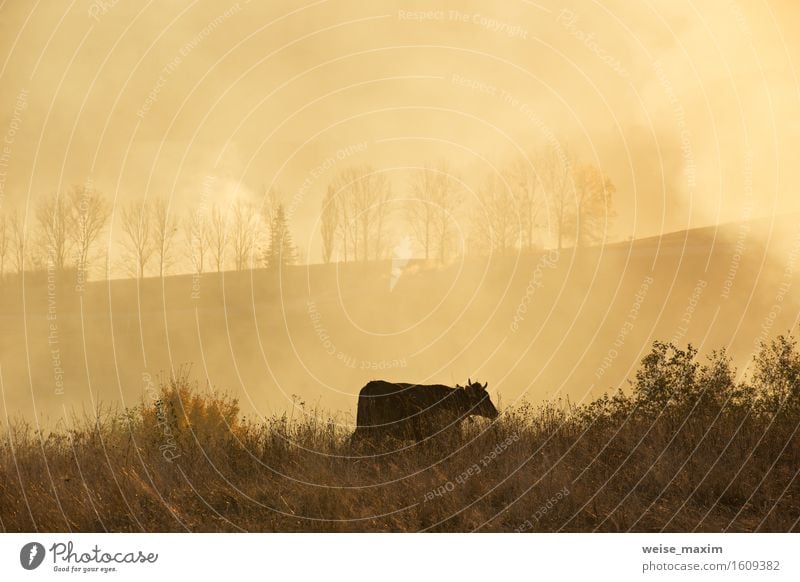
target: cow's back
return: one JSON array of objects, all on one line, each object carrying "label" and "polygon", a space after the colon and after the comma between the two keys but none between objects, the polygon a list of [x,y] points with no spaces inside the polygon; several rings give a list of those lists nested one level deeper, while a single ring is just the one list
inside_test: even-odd
[{"label": "cow's back", "polygon": [[384,381],[373,381],[366,384],[359,394],[357,417],[357,430],[368,433],[393,435],[399,437],[418,437],[428,432],[424,427],[434,425],[434,418],[450,405],[455,403],[458,393],[456,389],[440,385],[418,385],[403,383],[392,383]]}]

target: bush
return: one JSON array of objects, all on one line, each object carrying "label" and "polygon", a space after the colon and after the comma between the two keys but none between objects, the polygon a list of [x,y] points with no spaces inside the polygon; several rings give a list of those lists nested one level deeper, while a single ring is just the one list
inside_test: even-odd
[{"label": "bush", "polygon": [[788,336],[781,335],[767,344],[762,343],[761,348],[754,361],[753,384],[753,391],[759,412],[771,415],[777,414],[782,410],[789,415],[794,415],[800,412],[800,355],[796,350],[797,342],[790,333]]},{"label": "bush", "polygon": [[170,459],[190,452],[229,444],[231,440],[235,440],[240,427],[239,407],[237,398],[215,392],[207,386],[201,391],[198,382],[190,381],[190,369],[185,367],[179,369],[174,376],[162,377],[159,391],[155,399],[149,402],[142,402],[135,433],[146,446],[158,449],[166,459]]},{"label": "bush", "polygon": [[46,435],[22,422],[9,426],[0,445],[0,514],[4,531],[473,531],[793,531],[800,525],[800,482],[795,478],[800,459],[798,391],[800,360],[793,337],[780,337],[760,349],[750,379],[739,383],[726,351],[714,352],[701,364],[696,349],[660,342],[645,356],[628,392],[620,391],[579,407],[565,400],[507,407],[496,421],[476,421],[434,443],[401,443],[401,451],[384,455],[363,454],[349,445],[352,423],[311,410],[298,400],[292,413],[255,420],[240,419],[237,400],[190,381],[188,367],[162,379],[156,394],[133,409],[107,412]]},{"label": "bush", "polygon": [[633,387],[632,402],[644,414],[662,414],[675,407],[685,414],[692,409],[718,412],[723,406],[733,410],[745,410],[749,413],[770,416],[783,412],[788,415],[800,414],[800,355],[795,338],[789,334],[779,336],[768,343],[763,343],[753,360],[753,371],[749,378],[739,383],[735,381],[736,372],[725,349],[711,352],[705,364],[698,364],[697,351],[690,343],[684,351],[673,344],[656,341],[650,353],[642,359]]}]

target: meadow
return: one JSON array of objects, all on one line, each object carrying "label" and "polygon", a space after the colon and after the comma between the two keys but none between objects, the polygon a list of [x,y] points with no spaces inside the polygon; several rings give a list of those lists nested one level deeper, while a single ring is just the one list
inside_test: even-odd
[{"label": "meadow", "polygon": [[135,407],[106,409],[101,413],[44,432],[19,419],[5,425],[0,452],[0,528],[4,531],[98,531],[433,532],[621,532],[630,531],[777,532],[800,531],[800,438],[800,353],[791,334],[764,343],[741,381],[725,350],[702,357],[694,347],[655,342],[626,387],[582,405],[562,399],[519,403],[503,408],[497,421],[470,420],[421,444],[395,441],[356,448],[351,446],[352,416],[328,415],[297,398],[291,411],[268,418],[242,415],[236,398],[200,385],[186,368],[153,380],[154,390]]}]

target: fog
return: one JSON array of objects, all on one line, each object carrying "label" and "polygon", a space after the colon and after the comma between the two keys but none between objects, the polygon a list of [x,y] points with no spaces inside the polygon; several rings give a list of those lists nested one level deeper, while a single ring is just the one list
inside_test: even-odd
[{"label": "fog", "polygon": [[[370,378],[453,384],[478,376],[507,405],[522,398],[588,398],[625,384],[653,339],[699,344],[703,352],[726,347],[743,370],[756,344],[796,326],[797,235],[800,129],[798,75],[800,8],[792,0],[760,2],[526,2],[324,2],[174,3],[142,6],[132,2],[4,2],[0,8],[0,140],[0,213],[18,212],[33,240],[36,236],[36,209],[42,198],[88,184],[108,201],[110,213],[86,287],[77,290],[72,276],[32,267],[20,276],[7,263],[0,293],[0,372],[4,411],[55,421],[69,409],[94,410],[99,402],[132,404],[147,394],[147,378],[191,362],[193,377],[240,396],[249,415],[291,410],[297,402],[352,413],[355,393]],[[274,191],[286,209],[300,263],[276,274],[263,269],[194,276],[186,255],[177,251],[168,277],[131,280],[122,222],[123,209],[133,201],[168,200],[170,213],[181,218],[200,205],[226,207],[241,199],[264,209]],[[487,256],[465,252],[486,177],[500,174],[514,160],[536,161],[535,151],[563,149],[606,174],[616,187],[601,242],[586,248],[554,250],[552,208],[548,202],[536,247]],[[383,255],[363,264],[324,261],[320,219],[323,198],[340,171],[368,165],[392,184]],[[464,205],[453,216],[457,251],[446,261],[427,261],[401,210],[418,168],[443,163],[464,192]],[[409,259],[392,277],[391,259],[406,237],[414,239]]]}]

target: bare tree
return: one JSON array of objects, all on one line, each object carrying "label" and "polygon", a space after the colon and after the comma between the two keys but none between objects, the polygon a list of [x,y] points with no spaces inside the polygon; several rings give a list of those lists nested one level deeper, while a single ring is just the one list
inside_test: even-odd
[{"label": "bare tree", "polygon": [[358,179],[358,172],[353,168],[346,168],[337,175],[332,182],[331,189],[337,211],[339,215],[339,235],[341,239],[341,246],[344,262],[348,262],[351,257],[354,261],[358,261],[358,245],[359,241],[358,230],[358,222],[354,219],[355,213],[354,209],[355,203],[352,194],[353,185]]},{"label": "bare tree", "polygon": [[125,238],[123,243],[128,251],[132,263],[131,272],[139,279],[144,277],[145,270],[156,249],[154,242],[153,213],[151,207],[142,202],[132,202],[122,210],[122,228]]},{"label": "bare tree", "polygon": [[11,233],[10,220],[4,211],[0,211],[0,279],[5,275],[5,261],[10,247],[11,239]]},{"label": "bare tree", "polygon": [[612,215],[612,198],[616,189],[610,178],[603,173],[601,169],[593,165],[585,164],[576,167],[574,172],[576,219],[576,241],[579,246],[583,246],[604,240]]},{"label": "bare tree", "polygon": [[173,263],[174,240],[177,233],[177,220],[173,214],[171,214],[169,206],[165,199],[160,198],[154,203],[152,212],[154,243],[156,257],[159,269],[159,276],[163,278],[168,272]]},{"label": "bare tree", "polygon": [[475,210],[471,232],[472,243],[478,252],[487,253],[507,254],[515,249],[518,241],[520,220],[517,205],[509,185],[499,174],[491,173],[484,181],[478,191],[479,205]]},{"label": "bare tree", "polygon": [[506,170],[504,174],[513,195],[519,217],[519,244],[522,249],[532,250],[536,243],[540,216],[546,209],[546,205],[543,199],[542,186],[538,172],[531,161],[526,158],[521,158],[514,161]]},{"label": "bare tree", "polygon": [[436,211],[434,200],[439,186],[440,178],[435,170],[426,166],[412,174],[411,190],[413,197],[405,206],[406,215],[417,240],[423,249],[424,257],[427,261],[431,256],[435,237],[434,222]]},{"label": "bare tree", "polygon": [[538,156],[537,167],[543,188],[543,193],[547,198],[551,216],[550,224],[557,242],[557,248],[561,250],[565,241],[573,236],[570,228],[574,225],[575,209],[575,203],[573,176],[574,157],[569,150],[559,146],[541,150]]},{"label": "bare tree", "polygon": [[252,268],[252,261],[258,233],[257,215],[256,210],[252,204],[239,200],[234,205],[232,209],[230,231],[230,244],[236,270],[240,271]]},{"label": "bare tree", "polygon": [[334,181],[333,186],[338,208],[341,213],[341,232],[344,244],[345,260],[347,260],[348,248],[355,261],[365,261],[371,258],[377,259],[383,257],[388,203],[391,196],[391,185],[387,176],[367,166],[356,168],[349,168],[342,171]]},{"label": "bare tree", "polygon": [[80,277],[85,277],[90,269],[91,253],[93,247],[107,224],[110,213],[109,207],[100,193],[95,190],[81,186],[76,186],[69,192],[69,203],[70,207],[68,229],[75,250],[76,266]]},{"label": "bare tree", "polygon": [[13,247],[12,257],[14,261],[14,266],[17,273],[21,274],[25,267],[25,261],[28,251],[27,244],[28,240],[27,231],[23,216],[15,211],[9,218],[11,233],[11,243]]},{"label": "bare tree", "polygon": [[324,263],[330,263],[332,258],[336,243],[336,237],[340,227],[340,216],[335,188],[330,184],[327,189],[327,193],[323,199],[320,222],[321,222],[322,254]]},{"label": "bare tree", "polygon": [[350,192],[353,181],[357,179],[357,173],[351,169],[346,169],[337,175],[328,189],[328,194],[330,202],[329,208],[335,208],[337,214],[336,223],[336,232],[341,240],[340,249],[343,260],[346,264],[351,256],[357,261],[358,241],[358,223],[352,219],[353,213],[353,202]]},{"label": "bare tree", "polygon": [[205,260],[208,253],[211,240],[211,227],[209,219],[205,212],[205,207],[201,206],[192,210],[183,222],[183,228],[188,257],[192,266],[193,272],[199,275],[203,273],[205,265]]},{"label": "bare tree", "polygon": [[[263,200],[261,208],[261,213],[265,224],[269,227],[272,225],[279,207],[282,203],[283,195],[276,189],[271,187],[268,191],[264,186],[263,193]],[[267,238],[269,238],[269,233],[267,233]]]},{"label": "bare tree", "polygon": [[417,239],[421,244],[427,260],[435,253],[442,264],[446,261],[450,248],[455,224],[454,214],[463,201],[463,194],[456,177],[445,162],[440,162],[437,167],[424,167],[413,174],[411,187],[413,198],[407,208],[408,219],[415,233]]},{"label": "bare tree", "polygon": [[[456,246],[455,238],[457,230],[456,216],[456,212],[463,201],[462,190],[455,185],[451,185],[448,189],[445,197],[441,199],[434,221],[435,232],[437,239],[437,247],[439,261],[443,264],[447,262]],[[461,246],[463,250],[463,239]]]},{"label": "bare tree", "polygon": [[[365,225],[364,233],[366,233],[365,240],[369,237],[374,240],[373,247],[374,259],[379,260],[385,257],[386,253],[385,243],[388,213],[389,207],[388,203],[392,196],[391,188],[391,184],[387,176],[382,174],[373,174],[367,185],[370,189],[369,199],[371,205],[365,209],[362,215],[366,215],[370,210],[374,215],[374,219],[371,223],[372,229],[368,230]],[[365,244],[365,260],[370,259],[366,253],[367,247]]]},{"label": "bare tree", "polygon": [[209,224],[209,248],[213,262],[217,272],[221,272],[225,264],[225,258],[229,244],[228,235],[228,226],[227,213],[221,209],[217,204],[212,207]]},{"label": "bare tree", "polygon": [[68,200],[57,193],[40,199],[36,207],[36,218],[39,229],[38,243],[40,256],[47,267],[51,266],[60,272],[66,268],[73,240],[68,235],[70,218]]}]

